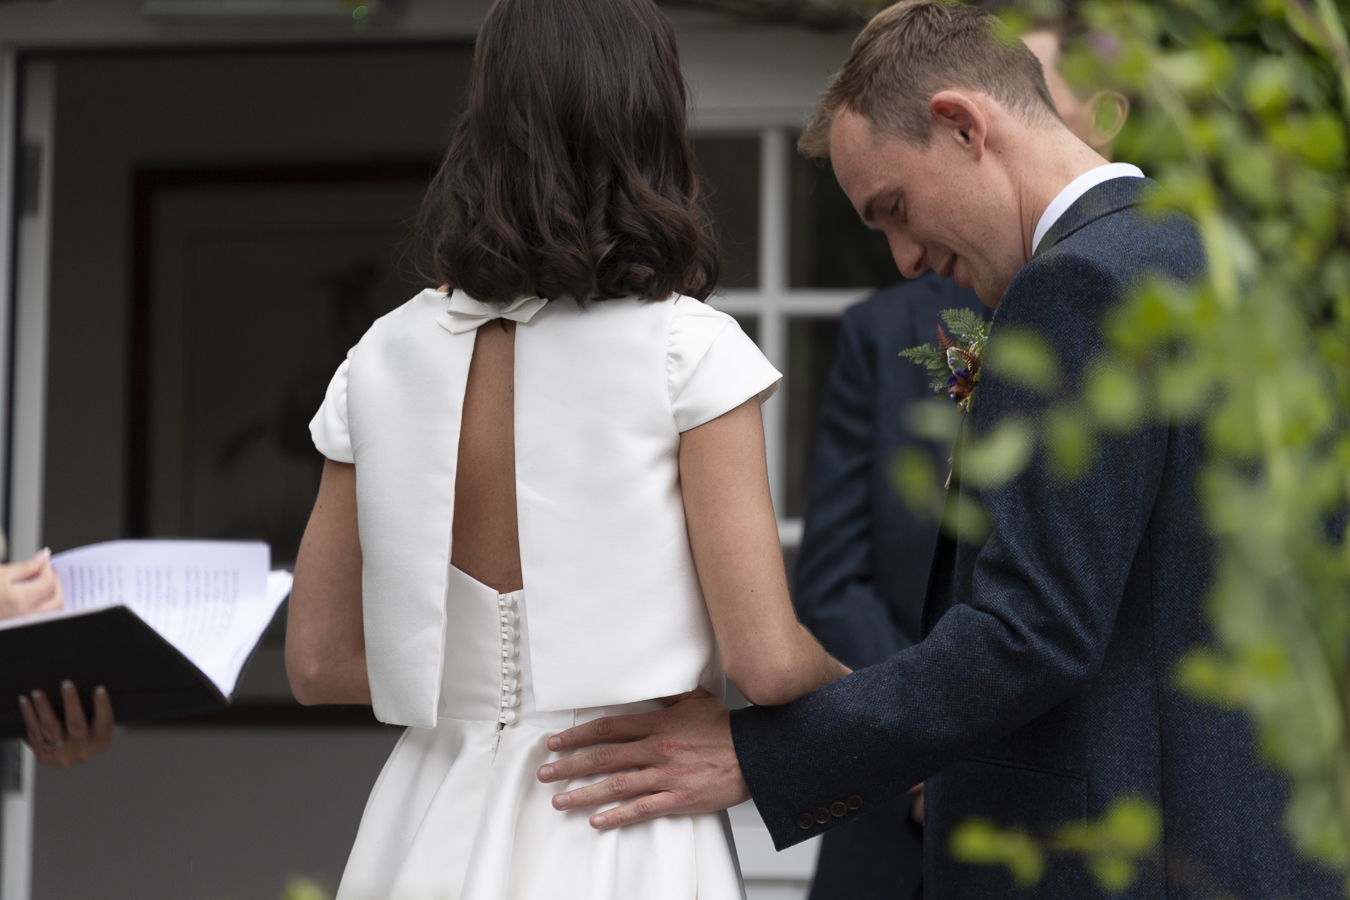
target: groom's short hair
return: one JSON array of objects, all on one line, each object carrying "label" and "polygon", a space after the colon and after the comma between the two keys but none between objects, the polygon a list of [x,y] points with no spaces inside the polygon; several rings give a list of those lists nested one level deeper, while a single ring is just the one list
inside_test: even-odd
[{"label": "groom's short hair", "polygon": [[999,19],[981,8],[942,0],[907,0],[877,13],[857,38],[846,61],[817,102],[800,139],[798,148],[809,158],[826,159],[829,155],[830,132],[835,115],[844,107],[866,119],[878,133],[905,139],[916,146],[927,147],[933,129],[928,101],[941,90],[962,88],[987,93],[1013,114],[1032,124],[1059,119],[1038,60],[1022,41],[1004,32]]}]

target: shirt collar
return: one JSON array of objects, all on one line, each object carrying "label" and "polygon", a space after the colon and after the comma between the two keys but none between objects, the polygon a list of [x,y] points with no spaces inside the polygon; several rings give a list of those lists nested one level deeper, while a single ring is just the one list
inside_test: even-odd
[{"label": "shirt collar", "polygon": [[1071,181],[1052,201],[1041,216],[1034,230],[1031,252],[1033,257],[1041,241],[1051,228],[1076,201],[1090,190],[1100,184],[1113,179],[1129,177],[1144,178],[1144,173],[1136,166],[1125,163],[1107,163],[1089,170]]}]

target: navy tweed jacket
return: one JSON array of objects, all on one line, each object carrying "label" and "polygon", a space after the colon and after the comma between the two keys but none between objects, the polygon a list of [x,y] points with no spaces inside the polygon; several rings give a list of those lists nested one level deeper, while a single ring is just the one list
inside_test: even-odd
[{"label": "navy tweed jacket", "polygon": [[[1039,450],[1026,471],[996,490],[954,490],[949,503],[981,502],[993,528],[983,543],[942,538],[934,557],[925,606],[923,642],[782,707],[753,707],[732,713],[732,734],[750,791],[779,849],[852,820],[927,779],[925,894],[934,900],[1030,897],[1070,900],[1104,896],[1079,864],[1056,860],[1035,892],[1020,892],[1003,869],[957,864],[947,852],[953,826],[976,815],[1044,834],[1059,825],[1100,815],[1115,798],[1128,793],[1149,798],[1162,809],[1163,851],[1122,897],[1179,900],[1341,897],[1339,877],[1296,858],[1281,829],[1284,785],[1258,762],[1245,717],[1194,702],[1170,687],[1178,654],[1209,637],[1201,607],[1211,578],[1211,554],[1195,492],[1202,437],[1194,427],[1154,425],[1103,442],[1087,475],[1069,483],[1056,478]],[[1053,226],[1033,258],[1012,281],[993,317],[993,334],[1016,325],[1036,329],[1054,346],[1071,391],[1103,344],[1102,319],[1146,273],[1191,280],[1203,271],[1204,253],[1193,222],[1140,209],[1155,185],[1143,179],[1115,179],[1086,192]],[[986,373],[965,426],[976,435],[1008,416],[1033,414],[1045,400]]]},{"label": "navy tweed jacket", "polygon": [[[882,289],[846,310],[841,318],[837,357],[826,386],[814,444],[803,540],[796,561],[794,601],[800,619],[833,655],[855,669],[879,663],[919,640],[926,585],[938,528],[935,522],[914,516],[901,502],[891,482],[890,462],[901,448],[919,447],[944,471],[952,454],[950,443],[940,446],[909,434],[902,412],[914,401],[933,397],[926,370],[898,356],[902,350],[935,340],[941,311],[957,307],[989,313],[972,291],[929,273]],[[923,860],[921,829],[912,819],[913,798],[904,796],[847,826],[825,834],[809,900],[912,900],[920,894]]]}]

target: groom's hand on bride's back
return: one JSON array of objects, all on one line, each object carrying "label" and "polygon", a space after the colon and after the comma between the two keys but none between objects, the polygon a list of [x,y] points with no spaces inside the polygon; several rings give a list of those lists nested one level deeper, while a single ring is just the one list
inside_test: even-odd
[{"label": "groom's hand on bride's back", "polygon": [[665,710],[643,714],[598,719],[562,732],[548,740],[550,749],[562,753],[584,751],[540,767],[537,778],[544,783],[557,783],[598,774],[617,773],[598,783],[554,796],[553,806],[558,809],[582,809],[632,798],[636,800],[591,816],[591,826],[604,830],[662,816],[711,812],[739,804],[750,797],[731,738],[729,711],[706,690],[700,689],[677,700]]}]

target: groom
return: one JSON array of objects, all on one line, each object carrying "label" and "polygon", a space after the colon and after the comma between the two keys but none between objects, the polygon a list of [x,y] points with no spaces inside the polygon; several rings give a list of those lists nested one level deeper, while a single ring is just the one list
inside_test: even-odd
[{"label": "groom", "polygon": [[[940,542],[929,576],[921,643],[788,705],[729,712],[700,695],[658,713],[593,721],[555,737],[549,746],[565,753],[604,744],[540,768],[542,782],[635,769],[554,798],[560,810],[639,798],[590,818],[595,827],[610,828],[661,815],[720,809],[752,796],[779,849],[853,820],[924,781],[927,800],[926,895],[937,900],[971,900],[1018,895],[1006,871],[955,863],[948,852],[952,828],[976,816],[1041,834],[1098,816],[1119,796],[1137,794],[1159,806],[1163,819],[1162,850],[1125,895],[1131,898],[1340,897],[1338,879],[1295,858],[1279,825],[1285,796],[1280,781],[1256,763],[1250,730],[1243,716],[1195,703],[1170,688],[1172,667],[1183,650],[1208,638],[1201,607],[1210,578],[1209,554],[1194,484],[1202,438],[1195,427],[1150,424],[1101,442],[1091,471],[1075,481],[1059,480],[1039,451],[1025,471],[1000,487],[954,486],[948,511],[980,504],[992,526],[983,541],[969,535]],[[1180,216],[1159,217],[1144,209],[1152,184],[1130,166],[1111,166],[1069,131],[1055,113],[1040,67],[1024,45],[997,38],[989,15],[975,7],[921,0],[890,7],[871,21],[821,100],[800,144],[809,156],[827,156],[863,221],[885,233],[902,273],[912,278],[930,269],[973,289],[995,312],[992,332],[1034,328],[1053,346],[1068,392],[1076,392],[1093,357],[1104,350],[1102,319],[1146,275],[1188,280],[1203,275],[1204,255],[1194,224]],[[1010,419],[1035,416],[1046,401],[988,372],[963,426],[969,441]],[[1100,893],[1081,865],[1055,861],[1034,896],[1077,900]]]}]

